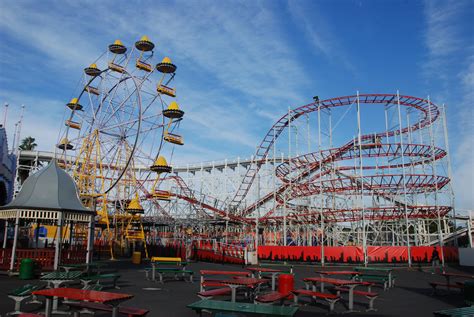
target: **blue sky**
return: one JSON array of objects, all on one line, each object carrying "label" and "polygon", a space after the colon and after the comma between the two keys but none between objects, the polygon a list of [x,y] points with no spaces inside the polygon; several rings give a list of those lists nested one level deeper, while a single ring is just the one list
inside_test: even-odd
[{"label": "blue sky", "polygon": [[103,52],[108,44],[118,38],[129,45],[145,34],[155,41],[158,56],[169,55],[178,66],[177,80],[178,101],[187,113],[180,130],[186,138],[186,146],[178,149],[176,155],[181,163],[250,156],[268,129],[287,109],[308,103],[315,94],[323,98],[354,94],[358,90],[365,93],[400,93],[421,97],[429,95],[436,104],[446,103],[458,207],[473,208],[474,150],[472,138],[474,130],[472,106],[474,98],[474,1],[334,1],[176,1],[6,1],[0,2],[0,102],[10,103],[8,131],[13,133],[13,122],[18,119],[20,105],[25,103],[26,109],[22,135],[34,135],[41,150],[51,150],[57,140],[66,102],[72,97],[83,68]]}]

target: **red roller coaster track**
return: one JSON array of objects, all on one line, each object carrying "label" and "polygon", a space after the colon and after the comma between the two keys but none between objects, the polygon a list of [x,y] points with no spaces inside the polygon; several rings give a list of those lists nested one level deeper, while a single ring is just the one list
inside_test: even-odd
[{"label": "red roller coaster track", "polygon": [[[446,157],[446,153],[443,149],[425,144],[377,143],[366,143],[375,138],[385,138],[424,128],[436,121],[440,114],[437,106],[425,99],[409,96],[399,96],[395,94],[362,94],[328,99],[302,106],[281,117],[266,134],[257,149],[253,162],[249,165],[241,183],[238,188],[235,195],[229,204],[207,204],[197,198],[180,177],[171,176],[181,190],[175,196],[188,202],[195,206],[197,214],[207,218],[212,217],[204,211],[209,210],[216,216],[236,221],[247,222],[256,220],[248,217],[256,208],[263,205],[275,197],[279,206],[286,200],[287,207],[295,211],[286,218],[295,221],[314,221],[323,211],[326,221],[331,222],[359,221],[363,212],[366,220],[388,220],[399,219],[405,215],[411,218],[435,218],[438,214],[445,215],[452,209],[448,206],[415,206],[396,198],[402,187],[407,194],[425,193],[443,188],[450,181],[448,177],[423,173],[401,173],[391,172],[374,175],[354,175],[349,173],[356,168],[348,166],[335,167],[334,162],[362,158],[398,157],[402,155],[410,159],[410,167]],[[356,103],[363,104],[398,105],[418,110],[421,114],[419,121],[402,128],[373,134],[361,135],[361,145],[355,140],[351,140],[341,147],[310,153],[290,159],[277,167],[276,176],[282,181],[282,185],[273,192],[268,193],[249,206],[240,208],[251,187],[260,168],[265,162],[274,143],[285,129],[300,116],[325,109],[351,105]],[[301,207],[290,203],[291,200],[316,195],[321,193],[336,193],[340,195],[349,195],[369,193],[393,203],[393,206],[339,209]],[[406,168],[408,163],[395,163],[391,165],[376,166],[364,165],[361,170]],[[282,216],[273,216],[274,209],[270,209],[259,221],[281,221]]]}]

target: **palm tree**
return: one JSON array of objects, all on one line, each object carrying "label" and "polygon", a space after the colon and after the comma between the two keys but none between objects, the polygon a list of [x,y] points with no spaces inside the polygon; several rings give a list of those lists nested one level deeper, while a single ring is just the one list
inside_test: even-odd
[{"label": "palm tree", "polygon": [[35,149],[37,145],[35,142],[35,138],[28,136],[22,140],[20,146],[19,144],[19,149],[22,150],[29,150],[31,151]]},{"label": "palm tree", "polygon": [[[34,161],[30,159],[23,159],[19,161],[18,174],[20,181],[21,184],[28,178],[32,165],[33,167]],[[28,136],[22,140],[20,146],[19,144],[19,149],[23,151],[31,151],[35,149],[37,145],[35,142],[35,138]]]}]

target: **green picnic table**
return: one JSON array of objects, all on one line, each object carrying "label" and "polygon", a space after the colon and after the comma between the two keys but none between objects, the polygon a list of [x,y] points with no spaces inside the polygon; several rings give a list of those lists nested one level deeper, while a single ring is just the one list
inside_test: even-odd
[{"label": "green picnic table", "polygon": [[215,312],[235,312],[247,314],[251,314],[265,316],[293,316],[297,311],[299,307],[289,306],[284,306],[262,305],[254,304],[250,303],[234,302],[225,301],[209,300],[202,300],[191,304],[187,305],[187,307],[192,309],[202,316],[202,312],[203,310]]},{"label": "green picnic table", "polygon": [[[75,281],[79,279],[83,273],[79,271],[62,272],[60,271],[54,271],[52,272],[47,274],[41,277],[40,280],[45,281],[46,281],[53,284],[53,288],[57,288],[61,287],[61,284]],[[61,314],[62,312],[58,310],[58,299],[54,297],[53,304],[53,311],[56,313]]]},{"label": "green picnic table", "polygon": [[381,267],[355,267],[354,270],[360,272],[371,272],[369,273],[378,272],[383,272],[388,278],[388,286],[390,289],[393,285],[392,273],[393,269],[394,268]]},{"label": "green picnic table", "polygon": [[79,270],[80,271],[89,272],[91,268],[93,268],[97,270],[97,274],[100,274],[100,268],[104,266],[104,264],[102,263],[79,263],[77,264],[69,264],[61,265],[60,268],[67,272]]},{"label": "green picnic table", "polygon": [[474,307],[470,305],[470,307],[457,308],[444,310],[440,311],[436,311],[433,313],[435,317],[436,316],[462,317],[470,317],[474,315]]}]

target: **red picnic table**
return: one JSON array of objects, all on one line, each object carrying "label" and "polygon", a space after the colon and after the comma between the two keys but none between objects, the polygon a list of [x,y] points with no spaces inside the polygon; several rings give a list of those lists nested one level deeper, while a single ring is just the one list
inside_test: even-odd
[{"label": "red picnic table", "polygon": [[[52,316],[52,301],[54,297],[59,298],[65,298],[71,300],[83,301],[100,303],[104,304],[108,304],[112,306],[112,317],[118,317],[119,308],[118,305],[124,301],[133,298],[133,295],[128,294],[114,293],[98,291],[86,290],[71,288],[55,288],[53,289],[49,289],[34,291],[33,295],[40,295],[46,297],[46,301],[45,316],[48,317]],[[77,317],[79,316],[79,312],[74,312],[73,316]]]},{"label": "red picnic table", "polygon": [[448,288],[449,290],[452,285],[450,282],[451,277],[454,278],[461,278],[470,279],[474,279],[474,275],[467,274],[461,273],[447,272],[443,272],[442,274],[446,279],[447,288]]},{"label": "red picnic table", "polygon": [[264,279],[252,278],[239,278],[232,279],[220,280],[219,282],[226,285],[231,288],[231,302],[235,302],[236,300],[236,294],[237,288],[243,287],[248,288],[255,290],[262,284],[267,283],[268,283],[268,280]]},{"label": "red picnic table", "polygon": [[[329,271],[316,271],[316,273],[320,274],[321,279],[322,278],[326,278],[328,276],[333,276],[340,275],[345,276],[350,275],[352,279],[360,273],[356,271],[343,270],[341,271],[331,271],[327,270]],[[320,284],[321,292],[324,292],[324,282],[321,282]]]},{"label": "red picnic table", "polygon": [[257,276],[258,278],[262,278],[262,273],[267,273],[271,274],[272,284],[272,290],[275,290],[276,286],[276,276],[282,272],[282,270],[268,268],[262,267],[249,267],[246,269],[252,272],[252,278],[255,277],[255,272],[257,272]]},{"label": "red picnic table", "polygon": [[348,310],[349,312],[353,311],[353,304],[354,288],[359,285],[364,285],[364,283],[362,282],[351,280],[338,279],[330,278],[312,277],[310,278],[304,278],[303,280],[305,283],[308,282],[312,283],[312,287],[313,291],[316,291],[316,285],[318,282],[321,283],[326,283],[331,284],[337,286],[343,286],[348,288],[349,300],[348,306]]}]

